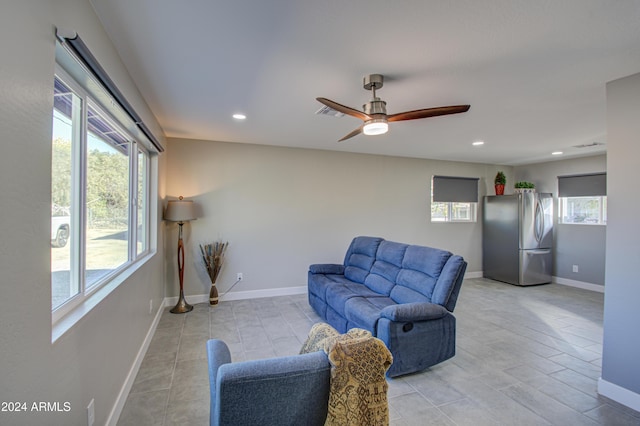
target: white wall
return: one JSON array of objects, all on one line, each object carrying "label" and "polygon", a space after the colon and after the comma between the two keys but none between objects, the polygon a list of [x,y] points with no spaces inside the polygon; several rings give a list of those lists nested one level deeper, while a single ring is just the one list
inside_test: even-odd
[{"label": "white wall", "polygon": [[[395,241],[433,246],[461,255],[469,262],[468,272],[481,272],[481,223],[430,223],[430,181],[433,174],[480,177],[480,196],[493,192],[493,179],[499,167],[495,166],[325,151],[203,141],[170,139],[168,147],[167,196],[192,198],[201,208],[201,218],[184,226],[186,251],[185,294],[208,294],[209,283],[198,252],[198,244],[220,239],[230,241],[225,267],[217,284],[222,292],[235,281],[236,273],[242,272],[245,278],[233,291],[245,291],[306,286],[308,265],[312,263],[341,262],[351,239],[358,235],[374,235]],[[167,294],[177,294],[176,249],[177,225],[169,223],[166,256],[169,276]],[[501,167],[511,178],[510,168]]]},{"label": "white wall", "polygon": [[640,152],[640,74],[607,83],[607,129],[608,137],[607,174],[608,210],[606,276],[604,323],[604,342],[602,368],[602,379],[599,385],[599,392],[609,397],[624,403],[640,411],[640,335],[640,308],[640,289],[637,264],[640,258],[640,228],[638,224],[638,212],[640,208],[640,199],[629,189],[640,177],[639,159]]},{"label": "white wall", "polygon": [[55,26],[75,28],[128,99],[158,136],[162,136],[154,119],[132,83],[87,0],[24,0],[20,1],[3,1],[0,16],[0,141],[0,193],[2,197],[1,217],[4,229],[0,244],[0,299],[3,305],[0,314],[0,401],[28,402],[30,410],[32,402],[70,402],[72,411],[48,413],[36,412],[16,413],[0,412],[0,425],[87,425],[87,404],[95,397],[96,426],[105,424],[136,355],[154,317],[148,313],[151,298],[157,307],[163,298],[163,255],[155,256],[55,343],[51,343],[50,225],[51,143]]},{"label": "white wall", "polygon": [[[554,264],[553,275],[559,278],[573,281],[578,285],[594,285],[603,286],[605,281],[605,252],[606,226],[596,225],[586,225],[558,224],[558,190],[557,177],[560,176],[585,173],[606,172],[606,155],[586,157],[520,166],[514,167],[515,181],[530,181],[536,184],[537,192],[551,192],[554,197]],[[578,273],[573,272],[572,265],[578,265]]]}]

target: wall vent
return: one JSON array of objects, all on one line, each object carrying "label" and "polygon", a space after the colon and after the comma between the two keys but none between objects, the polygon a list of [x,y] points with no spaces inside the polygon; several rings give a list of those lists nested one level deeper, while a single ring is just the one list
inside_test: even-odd
[{"label": "wall vent", "polygon": [[598,142],[592,142],[590,143],[589,143],[577,145],[573,146],[576,148],[586,148],[591,147],[600,146],[604,145],[604,143]]},{"label": "wall vent", "polygon": [[334,109],[327,106],[324,106],[314,113],[317,115],[326,115],[338,117],[343,117],[345,114],[335,110]]}]

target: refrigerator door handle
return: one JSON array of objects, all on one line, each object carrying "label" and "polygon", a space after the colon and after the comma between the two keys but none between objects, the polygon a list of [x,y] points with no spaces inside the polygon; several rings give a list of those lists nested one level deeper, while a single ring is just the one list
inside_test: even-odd
[{"label": "refrigerator door handle", "polygon": [[540,250],[523,250],[524,253],[528,255],[537,255],[546,254],[550,252],[550,249],[544,249]]},{"label": "refrigerator door handle", "polygon": [[539,198],[536,203],[535,214],[535,220],[534,231],[535,237],[538,243],[540,243],[543,236],[544,231],[545,227],[543,209]]}]

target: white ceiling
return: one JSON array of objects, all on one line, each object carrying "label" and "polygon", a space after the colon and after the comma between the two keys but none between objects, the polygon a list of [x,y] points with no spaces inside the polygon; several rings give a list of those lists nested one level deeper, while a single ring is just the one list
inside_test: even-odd
[{"label": "white ceiling", "polygon": [[[250,0],[90,0],[131,75],[168,137],[251,143],[460,161],[515,165],[605,152],[606,146],[578,149],[575,145],[606,142],[605,82],[640,72],[640,0]],[[387,113],[448,105],[471,104],[468,113],[391,124],[388,134],[381,136],[358,136],[343,142],[335,142],[362,123],[357,118],[314,115],[321,106],[314,98],[323,97],[359,109],[372,95],[361,86],[364,74],[383,73],[387,79],[377,95],[387,102]],[[249,117],[241,123],[230,116],[239,111]],[[485,146],[471,147],[475,140],[485,140]],[[551,157],[551,151],[564,151],[562,157]]]}]

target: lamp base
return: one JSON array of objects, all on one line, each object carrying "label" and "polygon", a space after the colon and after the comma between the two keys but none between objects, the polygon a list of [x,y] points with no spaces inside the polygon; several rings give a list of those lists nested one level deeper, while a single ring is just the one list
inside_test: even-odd
[{"label": "lamp base", "polygon": [[189,312],[193,310],[193,306],[187,303],[184,297],[184,293],[181,289],[179,299],[175,307],[170,310],[171,313],[178,314],[185,313]]}]

